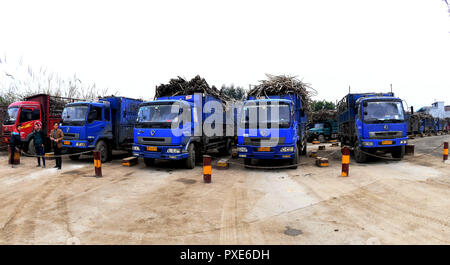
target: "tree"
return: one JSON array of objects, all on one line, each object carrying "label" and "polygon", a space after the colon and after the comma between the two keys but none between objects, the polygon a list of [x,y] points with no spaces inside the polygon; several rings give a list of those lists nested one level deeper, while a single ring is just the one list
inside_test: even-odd
[{"label": "tree", "polygon": [[323,100],[319,101],[314,100],[311,105],[312,111],[329,110],[334,110],[336,107],[335,103],[334,103],[330,101]]},{"label": "tree", "polygon": [[225,95],[233,99],[238,100],[244,100],[246,95],[246,92],[242,87],[234,86],[234,84],[229,85],[231,86],[222,85],[220,92]]}]

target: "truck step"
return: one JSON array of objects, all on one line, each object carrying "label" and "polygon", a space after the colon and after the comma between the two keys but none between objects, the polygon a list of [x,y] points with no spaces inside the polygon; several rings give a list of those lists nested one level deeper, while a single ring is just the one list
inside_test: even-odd
[{"label": "truck step", "polygon": [[123,166],[127,166],[130,167],[135,165],[138,164],[138,157],[136,157],[132,156],[134,157],[129,157],[125,158],[122,160],[122,164]]}]

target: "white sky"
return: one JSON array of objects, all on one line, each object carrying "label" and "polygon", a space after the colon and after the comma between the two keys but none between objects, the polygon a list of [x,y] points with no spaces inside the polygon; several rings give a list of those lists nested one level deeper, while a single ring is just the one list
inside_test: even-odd
[{"label": "white sky", "polygon": [[179,75],[188,78],[200,73],[211,85],[233,84],[245,87],[265,78],[265,73],[297,75],[310,83],[319,93],[317,99],[340,100],[348,91],[349,84],[355,92],[389,91],[391,82],[396,93],[416,108],[430,104],[436,99],[445,101],[450,106],[450,16],[442,0],[366,0],[252,1],[175,0],[149,1],[20,1],[0,1],[0,55],[9,58],[21,58],[35,69],[44,66],[62,76],[77,74],[81,80],[96,83],[98,87],[108,87],[124,96],[153,98],[155,86]]}]

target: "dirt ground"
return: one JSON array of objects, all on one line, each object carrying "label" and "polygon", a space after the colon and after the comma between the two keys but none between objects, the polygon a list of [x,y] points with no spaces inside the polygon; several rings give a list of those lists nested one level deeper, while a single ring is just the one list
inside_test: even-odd
[{"label": "dirt ground", "polygon": [[[179,164],[160,162],[153,168],[146,168],[141,160],[138,165],[130,168],[121,166],[121,156],[117,155],[114,161],[103,165],[103,178],[95,178],[93,163],[89,157],[78,161],[63,160],[63,170],[59,171],[53,168],[55,161],[47,161],[47,169],[36,168],[35,159],[22,157],[20,167],[12,169],[7,164],[6,153],[0,153],[0,244],[7,244],[450,244],[450,164],[442,163],[442,147],[433,154],[413,158],[408,155],[404,161],[389,161],[377,159],[362,165],[351,161],[349,178],[340,177],[341,168],[339,147],[330,147],[327,143],[327,150],[319,152],[319,156],[329,156],[331,165],[326,168],[315,167],[313,158],[301,157],[303,165],[296,170],[288,169],[246,169],[238,164],[243,162],[234,158],[228,170],[213,169],[211,184],[203,184],[201,164],[192,170],[183,169]],[[450,136],[435,136],[410,140],[416,147],[416,157],[449,140]],[[257,165],[263,166],[280,164],[261,161]],[[317,145],[308,147],[314,149]]]}]

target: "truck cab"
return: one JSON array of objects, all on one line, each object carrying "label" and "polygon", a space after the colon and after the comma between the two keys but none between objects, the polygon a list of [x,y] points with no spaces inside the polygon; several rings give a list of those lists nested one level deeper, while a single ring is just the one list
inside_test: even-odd
[{"label": "truck cab", "polygon": [[[149,166],[153,165],[155,159],[170,160],[184,160],[187,168],[191,168],[195,167],[195,161],[200,159],[202,154],[206,153],[208,150],[216,148],[222,153],[231,153],[232,136],[228,137],[224,132],[220,135],[205,135],[203,132],[203,125],[208,122],[208,117],[215,112],[205,112],[204,107],[206,103],[214,101],[222,107],[222,103],[220,100],[208,95],[195,94],[193,95],[185,95],[157,98],[156,100],[142,103],[140,106],[134,131],[134,136],[133,155],[143,158],[146,165]],[[217,124],[217,126],[222,126],[222,124]]]},{"label": "truck cab", "polygon": [[311,127],[311,128],[308,129],[308,141],[313,141],[311,140],[317,139],[321,142],[325,142],[326,139],[336,139],[337,137],[338,126],[337,125],[337,121],[333,120],[325,120],[327,121],[313,123]]},{"label": "truck cab", "polygon": [[239,157],[244,159],[245,165],[251,165],[252,159],[272,159],[289,160],[295,169],[298,163],[300,154],[306,154],[306,115],[301,106],[301,98],[297,95],[283,95],[281,96],[269,96],[263,99],[259,99],[254,97],[250,97],[244,103],[242,107],[240,121],[238,129],[238,141],[237,148]]},{"label": "truck cab", "polygon": [[386,94],[349,94],[345,103],[349,107],[339,115],[339,132],[341,143],[355,147],[354,148],[356,162],[364,162],[368,159],[368,154],[378,151],[390,152],[394,158],[403,158],[407,141],[407,125],[405,117],[405,113],[401,99],[394,97],[393,93]]}]

